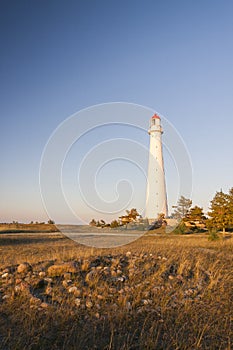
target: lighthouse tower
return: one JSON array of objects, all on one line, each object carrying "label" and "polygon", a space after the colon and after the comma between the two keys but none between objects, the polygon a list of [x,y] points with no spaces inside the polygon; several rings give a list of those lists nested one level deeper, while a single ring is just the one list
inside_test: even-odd
[{"label": "lighthouse tower", "polygon": [[150,223],[158,219],[158,214],[164,213],[166,218],[168,215],[167,200],[165,180],[164,163],[163,159],[162,140],[162,135],[163,131],[161,125],[161,118],[155,113],[150,120],[150,127],[148,132],[150,136],[150,148],[148,168],[147,189],[146,204],[145,217],[147,217]]}]

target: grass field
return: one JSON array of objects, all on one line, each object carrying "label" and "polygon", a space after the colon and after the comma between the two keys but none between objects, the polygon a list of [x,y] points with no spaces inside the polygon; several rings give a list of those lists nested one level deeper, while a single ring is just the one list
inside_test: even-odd
[{"label": "grass field", "polygon": [[15,233],[34,232],[45,232],[49,233],[50,232],[54,232],[58,231],[57,227],[53,224],[43,223],[34,223],[30,224],[18,223],[4,223],[6,224],[0,223],[0,233]]},{"label": "grass field", "polygon": [[215,242],[210,242],[205,235],[168,236],[143,237],[127,246],[111,249],[98,249],[82,246],[59,234],[0,235],[0,349],[217,349],[230,350],[233,346],[233,237],[229,236]]}]

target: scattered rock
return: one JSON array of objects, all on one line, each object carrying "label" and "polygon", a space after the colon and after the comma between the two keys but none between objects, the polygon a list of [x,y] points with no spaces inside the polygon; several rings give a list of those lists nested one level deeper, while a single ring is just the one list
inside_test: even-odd
[{"label": "scattered rock", "polygon": [[23,263],[21,263],[17,268],[17,272],[20,273],[26,273],[30,271],[32,271],[32,267],[29,263],[25,262]]},{"label": "scattered rock", "polygon": [[50,295],[51,295],[53,290],[51,286],[47,286],[46,291],[45,289],[45,294]]},{"label": "scattered rock", "polygon": [[124,282],[125,281],[125,277],[123,275],[122,277],[118,277],[117,280],[119,282]]},{"label": "scattered rock", "polygon": [[78,268],[75,262],[68,262],[61,264],[53,265],[48,268],[48,275],[52,277],[53,276],[60,276],[65,274],[66,273],[74,273],[78,272]]},{"label": "scattered rock", "polygon": [[68,291],[70,293],[75,293],[77,291],[77,287],[75,286],[73,286],[69,288]]},{"label": "scattered rock", "polygon": [[151,305],[152,304],[152,300],[150,299],[142,299],[141,302],[143,305]]},{"label": "scattered rock", "polygon": [[63,278],[68,281],[71,280],[71,273],[69,272],[65,273],[64,272]]},{"label": "scattered rock", "polygon": [[182,275],[177,275],[176,278],[181,281],[183,281],[183,279]]},{"label": "scattered rock", "polygon": [[15,283],[16,284],[20,284],[22,281],[22,279],[20,278],[16,278]]},{"label": "scattered rock", "polygon": [[69,285],[69,284],[66,280],[64,280],[63,279],[62,284],[66,289]]},{"label": "scattered rock", "polygon": [[90,301],[86,301],[86,307],[88,308],[92,308],[93,307],[93,303]]},{"label": "scattered rock", "polygon": [[44,309],[49,307],[49,304],[45,302],[42,302],[40,306],[40,307]]},{"label": "scattered rock", "polygon": [[6,268],[1,272],[2,274],[6,273],[10,273],[11,271],[11,269],[10,268]]},{"label": "scattered rock", "polygon": [[76,298],[75,301],[76,306],[78,306],[78,308],[81,304],[81,299],[80,298]]},{"label": "scattered rock", "polygon": [[17,291],[20,292],[28,294],[30,293],[30,287],[29,283],[28,283],[24,281],[23,280],[20,284],[15,287],[16,288],[17,286]]},{"label": "scattered rock", "polygon": [[96,280],[98,275],[96,271],[94,270],[92,270],[88,273],[87,274],[85,280],[87,282],[92,282]]},{"label": "scattered rock", "polygon": [[48,283],[52,283],[53,281],[53,279],[48,277],[47,277],[43,279],[45,280],[43,281],[46,281]]},{"label": "scattered rock", "polygon": [[10,273],[7,272],[3,273],[1,277],[4,278],[6,278],[10,275],[8,274]]},{"label": "scattered rock", "polygon": [[[44,310],[49,307],[58,307],[71,302],[82,310],[90,309],[92,315],[98,319],[105,317],[104,308],[118,312],[125,310],[130,312],[134,310],[139,313],[147,312],[158,306],[155,302],[158,294],[166,294],[169,298],[167,306],[171,308],[176,308],[188,302],[197,302],[202,298],[203,292],[210,279],[206,277],[206,271],[199,274],[197,278],[190,277],[189,270],[177,275],[181,267],[173,263],[166,263],[167,258],[159,255],[133,253],[129,251],[124,254],[100,256],[82,260],[59,263],[52,261],[39,263],[35,266],[28,263],[23,263],[17,266],[6,268],[0,272],[0,278],[1,286],[0,290],[1,302],[11,297],[17,298],[22,292],[27,299],[32,310]],[[133,295],[137,295],[136,300],[133,300]],[[176,288],[180,288],[178,294]],[[26,299],[22,298],[22,303]]]},{"label": "scattered rock", "polygon": [[41,304],[41,300],[39,298],[32,296],[30,299],[30,304],[33,305],[40,305]]},{"label": "scattered rock", "polygon": [[46,275],[46,273],[44,271],[40,271],[39,274],[40,277],[45,277]]}]

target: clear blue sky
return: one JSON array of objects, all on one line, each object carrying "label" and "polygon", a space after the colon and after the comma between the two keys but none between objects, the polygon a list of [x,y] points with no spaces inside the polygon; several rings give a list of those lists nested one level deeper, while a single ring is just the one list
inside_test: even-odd
[{"label": "clear blue sky", "polygon": [[0,99],[1,135],[0,141],[1,155],[0,221],[17,221],[46,220],[47,216],[42,204],[39,188],[39,168],[42,151],[49,137],[55,128],[70,115],[85,107],[105,102],[122,101],[144,105],[160,112],[175,126],[184,139],[190,154],[193,166],[193,203],[202,206],[206,209],[216,190],[222,189],[226,191],[233,186],[233,162],[232,158],[233,140],[232,134],[233,126],[233,2],[229,0],[202,0],[152,1],[110,0],[102,1],[78,0],[60,1],[50,0],[20,1],[0,0],[0,41],[1,45],[0,66]]}]

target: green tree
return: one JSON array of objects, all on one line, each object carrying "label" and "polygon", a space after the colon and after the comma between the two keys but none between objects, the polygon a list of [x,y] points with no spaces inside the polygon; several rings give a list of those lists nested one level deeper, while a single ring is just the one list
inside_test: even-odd
[{"label": "green tree", "polygon": [[230,226],[233,226],[233,186],[229,191],[229,206],[230,222]]},{"label": "green tree", "polygon": [[215,228],[220,229],[225,233],[226,228],[231,224],[232,218],[231,213],[230,198],[230,194],[226,194],[222,192],[222,189],[220,192],[216,192],[215,196],[211,202],[210,208],[210,212],[207,213],[210,217],[210,218],[208,222],[208,227],[211,228]]},{"label": "green tree", "polygon": [[203,222],[206,218],[203,212],[203,208],[196,206],[195,206],[189,210],[188,214],[186,214],[185,218],[189,221],[198,221]]},{"label": "green tree", "polygon": [[139,217],[139,214],[136,208],[132,208],[131,210],[126,210],[126,212],[129,218],[132,218],[134,221],[138,215]]},{"label": "green tree", "polygon": [[175,208],[174,214],[173,212],[172,216],[177,219],[181,219],[185,217],[188,214],[192,204],[192,200],[188,199],[183,196],[182,195],[178,201],[177,206],[173,207]]},{"label": "green tree", "polygon": [[117,220],[113,220],[110,225],[111,228],[115,228],[119,226],[119,224]]},{"label": "green tree", "polygon": [[217,229],[211,229],[209,230],[208,239],[210,241],[214,241],[219,240],[220,237],[219,236],[216,230]]},{"label": "green tree", "polygon": [[96,226],[96,224],[97,224],[95,219],[92,219],[89,224],[91,226]]},{"label": "green tree", "polygon": [[186,233],[187,229],[183,221],[182,220],[179,224],[173,231],[174,234],[181,235]]}]

